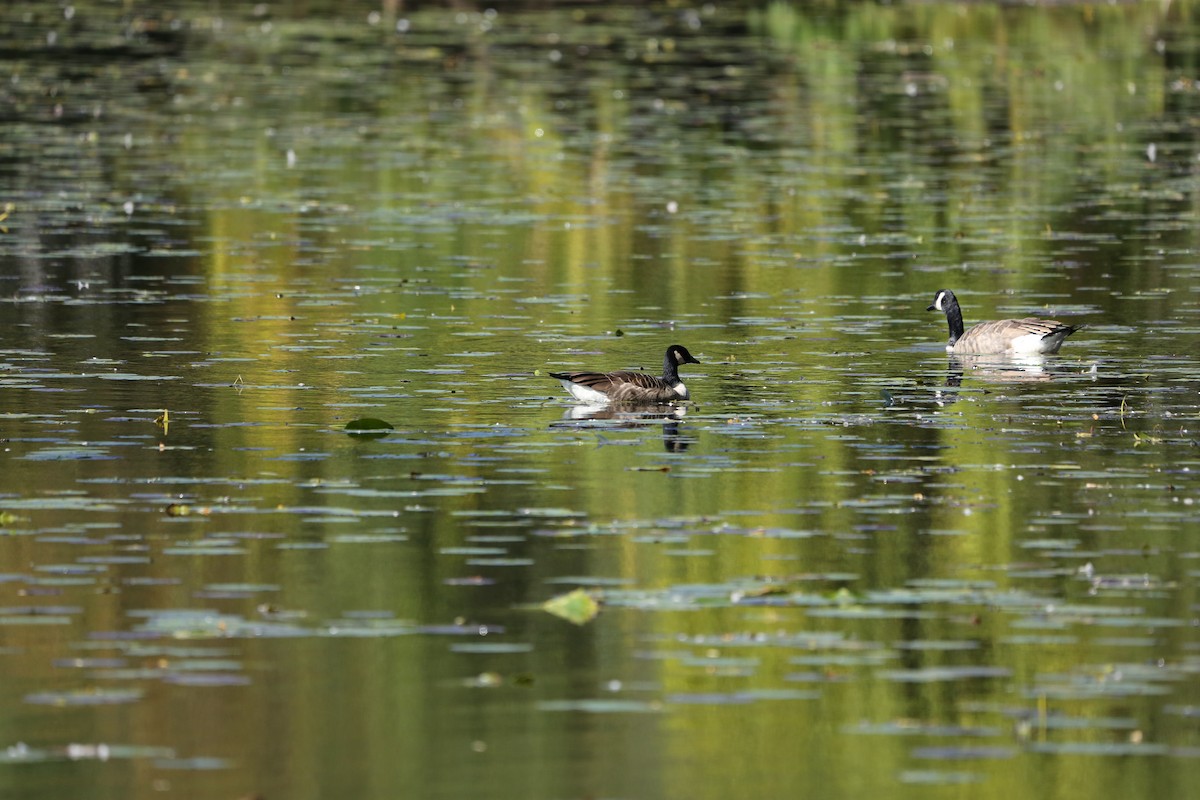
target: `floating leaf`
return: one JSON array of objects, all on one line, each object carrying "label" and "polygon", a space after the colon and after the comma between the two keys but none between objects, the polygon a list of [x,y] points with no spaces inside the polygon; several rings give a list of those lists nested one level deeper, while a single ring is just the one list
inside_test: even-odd
[{"label": "floating leaf", "polygon": [[377,436],[386,435],[387,432],[394,430],[394,426],[387,422],[381,419],[368,417],[354,419],[344,425],[344,432],[351,434]]},{"label": "floating leaf", "polygon": [[581,589],[576,589],[569,593],[552,598],[543,604],[543,609],[552,614],[567,620],[577,625],[583,625],[595,618],[599,612],[599,604],[591,594]]}]

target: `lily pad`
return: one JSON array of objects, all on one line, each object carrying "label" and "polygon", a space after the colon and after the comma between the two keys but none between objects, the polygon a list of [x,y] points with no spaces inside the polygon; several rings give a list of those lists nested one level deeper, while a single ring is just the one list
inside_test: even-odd
[{"label": "lily pad", "polygon": [[369,417],[353,419],[344,426],[344,431],[349,434],[364,435],[382,436],[395,429],[394,426],[382,419]]},{"label": "lily pad", "polygon": [[596,599],[589,593],[582,589],[576,589],[569,593],[552,598],[544,603],[542,607],[545,611],[578,625],[586,624],[592,620],[598,615],[600,607]]}]

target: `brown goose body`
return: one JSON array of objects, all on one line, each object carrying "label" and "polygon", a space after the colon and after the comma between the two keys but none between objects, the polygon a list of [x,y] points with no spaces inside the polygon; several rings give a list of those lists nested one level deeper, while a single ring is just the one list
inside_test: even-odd
[{"label": "brown goose body", "polygon": [[668,348],[664,357],[664,371],[661,377],[641,371],[623,370],[608,372],[585,372],[549,373],[551,377],[556,378],[573,397],[587,403],[611,403],[662,404],[689,399],[689,392],[677,373],[679,366],[688,363],[700,363],[683,346],[673,345]]},{"label": "brown goose body", "polygon": [[1057,321],[1031,317],[982,322],[964,331],[961,309],[953,291],[943,289],[937,292],[933,303],[926,309],[942,311],[946,314],[950,336],[946,351],[957,355],[1012,354],[1035,355],[1056,353],[1066,338],[1084,326],[1075,326]]}]

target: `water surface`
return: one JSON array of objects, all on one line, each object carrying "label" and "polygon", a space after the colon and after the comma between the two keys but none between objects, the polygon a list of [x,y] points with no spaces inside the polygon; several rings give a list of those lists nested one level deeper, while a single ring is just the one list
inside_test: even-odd
[{"label": "water surface", "polygon": [[[1198,781],[1199,374],[1197,9],[1187,3],[1041,7],[837,4],[816,11],[781,3],[479,9],[187,5],[156,15],[98,4],[6,6],[1,92],[0,377],[0,784],[6,797],[492,797],[1069,796],[1181,797]],[[683,370],[695,402],[668,414],[579,411],[547,371],[659,367],[665,347],[678,341],[704,362]],[[1034,362],[948,358],[944,318],[924,311],[939,288],[955,289],[971,321],[1032,314],[1088,324],[1053,357]],[[578,626],[544,611],[541,603],[579,587],[601,602],[599,616]],[[347,435],[344,424],[368,416],[395,426],[383,437]]]}]

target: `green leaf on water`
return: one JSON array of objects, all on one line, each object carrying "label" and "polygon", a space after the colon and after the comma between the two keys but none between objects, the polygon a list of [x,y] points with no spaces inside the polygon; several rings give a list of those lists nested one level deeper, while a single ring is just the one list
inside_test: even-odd
[{"label": "green leaf on water", "polygon": [[569,593],[552,598],[544,603],[542,607],[545,611],[579,625],[587,624],[598,615],[600,606],[594,597],[582,589],[577,589]]},{"label": "green leaf on water", "polygon": [[347,423],[344,428],[345,432],[352,434],[383,435],[387,432],[394,430],[394,426],[382,419],[366,417],[353,420]]}]

